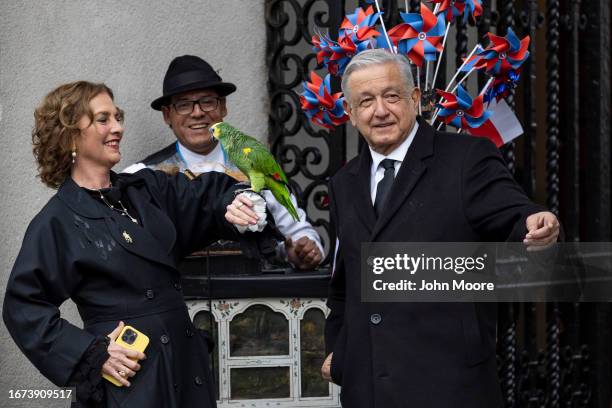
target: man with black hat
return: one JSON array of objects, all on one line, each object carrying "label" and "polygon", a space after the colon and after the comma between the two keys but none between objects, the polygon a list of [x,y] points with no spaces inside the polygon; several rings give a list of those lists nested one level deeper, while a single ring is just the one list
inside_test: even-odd
[{"label": "man with black hat", "polygon": [[[168,172],[173,172],[189,170],[197,174],[209,171],[220,171],[235,177],[241,174],[238,169],[229,162],[219,144],[214,142],[210,136],[209,127],[213,124],[222,121],[227,114],[226,96],[236,91],[236,85],[224,81],[207,62],[197,56],[186,55],[175,58],[170,64],[163,81],[163,95],[152,102],[150,107],[163,113],[164,121],[172,129],[177,141],[137,163],[124,169],[124,172],[132,173],[145,167]],[[298,208],[295,197],[291,196],[300,217],[299,221],[295,222],[285,208],[278,203],[269,191],[263,190],[264,198],[279,230],[288,240],[277,249],[295,266],[300,269],[311,269],[322,261],[323,251],[318,234],[306,220],[305,212]]]}]

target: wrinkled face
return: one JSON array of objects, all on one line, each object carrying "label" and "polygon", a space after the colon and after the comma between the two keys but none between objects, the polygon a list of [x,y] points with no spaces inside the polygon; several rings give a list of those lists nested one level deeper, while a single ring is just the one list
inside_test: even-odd
[{"label": "wrinkled face", "polygon": [[103,167],[110,170],[115,164],[119,162],[121,157],[119,145],[123,135],[123,113],[115,106],[113,101],[107,93],[101,93],[93,98],[90,102],[89,106],[93,116],[93,122],[90,122],[89,116],[83,116],[79,122],[80,135],[76,137],[75,142],[77,153],[75,166],[80,168],[91,167]]},{"label": "wrinkled face", "polygon": [[418,88],[410,89],[397,65],[393,62],[369,66],[353,72],[348,81],[350,100],[345,102],[345,109],[352,123],[364,137],[373,150],[383,155],[387,155],[397,148],[406,138],[412,129],[416,120],[420,95]]},{"label": "wrinkled face", "polygon": [[172,96],[170,105],[162,107],[165,122],[170,125],[175,135],[182,145],[195,153],[206,154],[213,150],[216,145],[210,137],[209,128],[214,123],[221,122],[227,113],[226,107],[225,98],[219,99],[216,108],[210,111],[203,111],[198,103],[194,104],[193,109],[191,113],[182,114],[177,111],[175,104],[181,104],[187,101],[202,101],[206,104],[216,103],[214,98],[219,98],[218,94],[215,90],[209,89],[201,89],[203,90],[189,91]]}]

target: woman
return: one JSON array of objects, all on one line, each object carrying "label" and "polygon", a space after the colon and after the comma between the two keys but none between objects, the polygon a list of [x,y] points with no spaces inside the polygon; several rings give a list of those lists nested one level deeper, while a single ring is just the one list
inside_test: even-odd
[{"label": "woman", "polygon": [[[35,113],[34,150],[41,180],[58,191],[29,225],[7,286],[3,311],[4,321],[19,347],[39,370],[57,386],[75,386],[79,406],[214,407],[215,401],[208,361],[207,343],[190,321],[181,292],[177,264],[184,256],[219,238],[236,239],[235,229],[223,218],[225,207],[233,198],[233,180],[220,173],[209,173],[190,182],[182,175],[168,177],[164,173],[144,170],[132,175],[115,174],[110,170],[120,159],[120,144],[123,134],[122,113],[114,104],[112,91],[104,85],[81,81],[60,86],[47,95]],[[114,342],[125,322],[150,337],[150,342],[144,354],[121,347]],[[238,224],[257,223],[248,200],[239,195],[228,208],[227,220]],[[58,307],[69,297],[76,303],[84,324],[82,330],[61,318]],[[118,387],[101,378],[105,374],[124,384]]]}]

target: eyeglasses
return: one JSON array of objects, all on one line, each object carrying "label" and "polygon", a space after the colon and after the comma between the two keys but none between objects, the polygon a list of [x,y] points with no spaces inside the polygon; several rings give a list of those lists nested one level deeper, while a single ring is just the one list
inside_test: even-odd
[{"label": "eyeglasses", "polygon": [[195,104],[198,103],[200,110],[204,112],[209,112],[217,109],[219,103],[220,97],[216,97],[206,96],[208,97],[203,97],[197,100],[183,100],[169,105],[174,106],[177,113],[181,115],[188,115],[192,113],[194,108]]}]

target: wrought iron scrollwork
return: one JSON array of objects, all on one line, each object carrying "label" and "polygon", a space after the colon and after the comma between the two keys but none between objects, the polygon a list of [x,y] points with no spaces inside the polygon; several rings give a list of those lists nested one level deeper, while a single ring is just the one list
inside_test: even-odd
[{"label": "wrought iron scrollwork", "polygon": [[[318,32],[329,32],[331,36],[336,36],[344,10],[344,1],[306,0],[266,0],[266,20],[268,36],[267,47],[267,62],[269,70],[269,85],[270,103],[269,126],[270,132],[269,139],[271,150],[289,178],[291,187],[297,198],[300,207],[308,209],[309,220],[326,241],[329,236],[329,225],[327,211],[327,180],[338,168],[340,163],[345,161],[344,157],[338,159],[338,155],[344,155],[344,149],[339,149],[338,145],[344,143],[345,133],[344,126],[330,132],[314,128],[301,110],[299,94],[302,82],[307,79],[308,72],[317,68],[316,54],[312,50],[312,36]],[[339,84],[334,80],[334,85],[339,89]]]},{"label": "wrought iron scrollwork", "polygon": [[517,369],[517,357],[518,353],[517,338],[517,326],[516,305],[512,303],[500,305],[499,321],[498,350],[497,349],[499,375],[503,397],[504,407],[516,407]]},{"label": "wrought iron scrollwork", "polygon": [[546,353],[547,392],[547,402],[546,406],[549,408],[558,408],[560,405],[561,382],[560,331],[560,319],[558,304],[554,303],[548,306],[547,315],[547,333],[546,340],[547,344]]},{"label": "wrought iron scrollwork", "polygon": [[547,103],[547,203],[549,210],[558,215],[559,213],[559,88],[559,60],[558,56],[559,46],[559,27],[560,19],[559,0],[549,0],[547,11],[547,41],[548,45],[547,54],[547,71],[548,75],[547,86],[547,92],[548,96]]},{"label": "wrought iron scrollwork", "polygon": [[456,24],[456,45],[455,49],[456,55],[456,60],[455,62],[457,67],[462,66],[463,60],[467,55],[468,51],[468,47],[467,24],[461,19],[457,19]]}]

